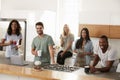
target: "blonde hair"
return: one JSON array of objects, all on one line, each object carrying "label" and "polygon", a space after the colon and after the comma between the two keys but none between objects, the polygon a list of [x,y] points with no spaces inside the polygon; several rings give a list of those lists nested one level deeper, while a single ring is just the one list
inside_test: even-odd
[{"label": "blonde hair", "polygon": [[[69,27],[66,23],[63,28],[63,32],[62,35],[63,37],[68,36],[71,34]],[[68,29],[68,33],[65,32],[65,27]]]}]

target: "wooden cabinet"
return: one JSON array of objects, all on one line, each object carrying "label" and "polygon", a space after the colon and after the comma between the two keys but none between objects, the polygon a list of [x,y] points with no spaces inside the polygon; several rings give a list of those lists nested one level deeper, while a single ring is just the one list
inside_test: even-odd
[{"label": "wooden cabinet", "polygon": [[110,38],[113,38],[120,39],[120,25],[111,25],[110,28]]},{"label": "wooden cabinet", "polygon": [[88,27],[89,32],[91,37],[95,37],[94,29],[94,25],[82,24],[80,24],[79,29],[79,36],[80,36],[82,28],[86,27],[87,29]]},{"label": "wooden cabinet", "polygon": [[81,29],[85,27],[88,28],[89,32],[91,37],[96,37],[97,38],[101,36],[101,35],[105,35],[109,37],[110,38],[116,39],[120,39],[120,25],[103,25],[89,24],[80,24],[79,27],[79,34],[80,36]]}]

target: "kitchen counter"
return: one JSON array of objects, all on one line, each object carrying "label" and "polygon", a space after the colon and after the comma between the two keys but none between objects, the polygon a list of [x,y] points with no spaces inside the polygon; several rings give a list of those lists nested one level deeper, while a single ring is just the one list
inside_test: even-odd
[{"label": "kitchen counter", "polygon": [[83,68],[80,69],[80,70],[73,72],[68,73],[68,72],[57,71],[47,70],[36,70],[32,68],[23,67],[11,65],[4,64],[0,64],[0,74],[3,74],[12,75],[24,77],[35,78],[38,80],[113,80],[114,78],[113,79],[109,78],[106,78],[104,74],[104,77],[96,75],[97,76],[89,74],[85,74]]},{"label": "kitchen counter", "polygon": [[[3,57],[0,56],[0,74],[3,75],[18,76],[23,77],[27,77],[32,79],[30,80],[34,80],[31,78],[34,78],[36,80],[119,80],[120,78],[120,73],[115,73],[117,72],[113,73],[110,72],[106,73],[102,73],[88,74],[84,73],[84,68],[80,68],[79,70],[72,72],[64,72],[60,71],[46,70],[45,69],[41,70],[35,70],[33,67],[33,63],[31,62],[27,62],[30,63],[26,66],[21,66],[11,65],[9,59],[7,59]],[[19,78],[18,80],[20,80]],[[29,80],[28,78],[27,80]]]}]

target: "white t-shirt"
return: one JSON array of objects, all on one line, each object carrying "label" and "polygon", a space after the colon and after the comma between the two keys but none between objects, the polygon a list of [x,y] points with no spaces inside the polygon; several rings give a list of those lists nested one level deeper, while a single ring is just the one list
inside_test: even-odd
[{"label": "white t-shirt", "polygon": [[106,62],[109,61],[113,61],[114,60],[113,66],[117,66],[118,62],[118,57],[116,49],[115,51],[110,45],[108,48],[106,52],[104,54],[102,51],[100,47],[98,46],[94,51],[94,53],[98,55],[100,59],[100,62],[102,67],[106,67]]},{"label": "white t-shirt", "polygon": [[17,45],[20,39],[22,39],[22,34],[21,34],[18,36],[14,34],[10,35],[7,34],[7,32],[5,36],[6,42],[10,42],[8,41],[12,40],[16,42],[16,44],[10,44],[12,45],[6,46],[6,50],[5,57],[12,57],[10,56],[14,54],[18,52],[17,51],[14,47],[16,46],[14,45]]}]

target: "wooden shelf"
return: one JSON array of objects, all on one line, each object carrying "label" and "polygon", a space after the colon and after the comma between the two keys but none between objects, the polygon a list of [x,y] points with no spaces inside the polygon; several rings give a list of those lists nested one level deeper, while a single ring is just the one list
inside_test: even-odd
[{"label": "wooden shelf", "polygon": [[105,35],[110,38],[115,39],[120,39],[120,25],[103,25],[89,24],[80,24],[79,27],[79,36],[80,34],[81,29],[85,27],[88,28],[89,32],[91,37],[96,37],[97,38],[101,36],[101,35]]},{"label": "wooden shelf", "polygon": [[110,28],[110,38],[119,39],[120,39],[120,26],[116,25],[111,25]]}]

